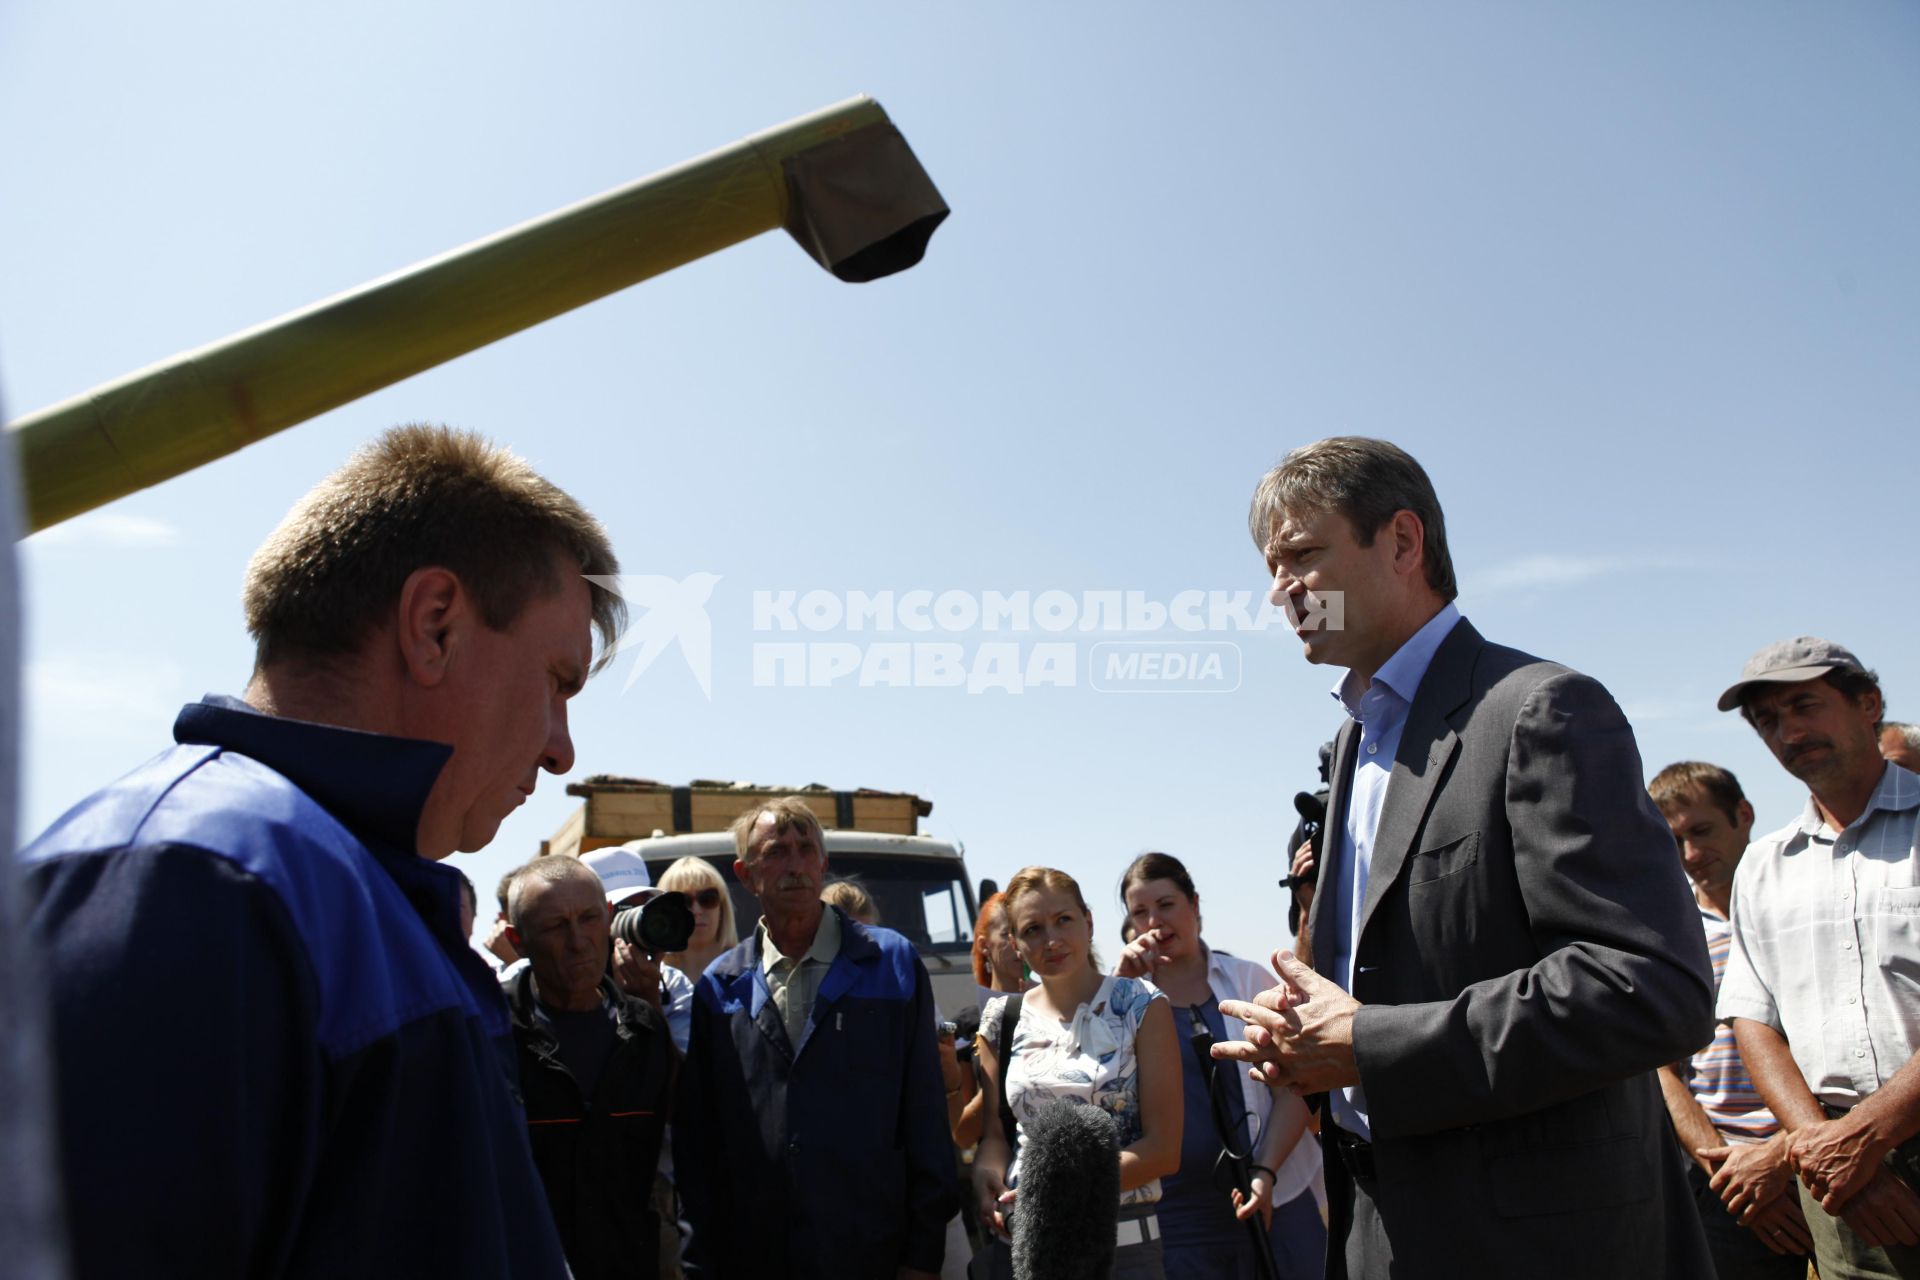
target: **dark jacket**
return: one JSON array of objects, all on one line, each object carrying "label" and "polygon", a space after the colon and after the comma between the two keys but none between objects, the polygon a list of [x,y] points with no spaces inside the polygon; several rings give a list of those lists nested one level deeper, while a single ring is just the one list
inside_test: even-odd
[{"label": "dark jacket", "polygon": [[[1711,1039],[1713,985],[1698,916],[1664,822],[1649,800],[1632,728],[1604,689],[1588,677],[1486,641],[1463,619],[1440,644],[1411,705],[1379,819],[1355,949],[1353,1048],[1370,1111],[1376,1183],[1370,1190],[1393,1251],[1395,1277],[1473,1275],[1691,1279],[1713,1273],[1653,1072]],[[1343,1277],[1348,1170],[1329,1150],[1330,1277]],[[1350,721],[1337,738],[1327,830],[1344,824],[1359,735]],[[1335,885],[1346,842],[1327,839],[1320,884]],[[1328,930],[1329,892],[1313,899],[1309,931]],[[1367,1255],[1355,1277],[1385,1274],[1384,1262]]]},{"label": "dark jacket", "polygon": [[76,1276],[211,1277],[554,1277],[565,1274],[560,1245],[544,1206],[513,1087],[510,1024],[495,978],[458,931],[459,874],[412,852],[420,809],[448,755],[448,747],[263,716],[228,698],[186,707],[174,728],[179,745],[77,805],[22,853],[35,902],[27,924],[49,986],[52,1046],[58,1071],[60,1153]]},{"label": "dark jacket", "polygon": [[688,1274],[737,1280],[813,1280],[817,1277],[890,1280],[901,1265],[938,1273],[944,1251],[945,1224],[955,1210],[954,1157],[936,1048],[936,1012],[927,975],[910,942],[890,929],[866,928],[840,912],[842,946],[821,984],[806,1033],[798,1046],[791,1045],[763,974],[758,935],[711,963],[698,984],[693,1011],[688,1070],[675,1123],[675,1167],[693,1234],[687,1258]]},{"label": "dark jacket", "polygon": [[654,1280],[659,1270],[659,1221],[650,1203],[679,1063],[664,1017],[647,1002],[622,994],[610,979],[603,979],[602,992],[616,1010],[616,1046],[588,1100],[562,1060],[553,1034],[537,1014],[531,969],[524,968],[503,987],[511,1013],[528,1128],[535,1161],[575,1280]]}]

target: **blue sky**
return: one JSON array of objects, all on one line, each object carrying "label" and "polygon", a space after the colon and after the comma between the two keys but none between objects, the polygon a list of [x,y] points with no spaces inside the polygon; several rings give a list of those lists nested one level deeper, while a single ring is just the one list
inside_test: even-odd
[{"label": "blue sky", "polygon": [[[1231,694],[1144,697],[1075,689],[765,688],[752,681],[755,643],[752,613],[754,591],[1258,591],[1264,582],[1243,518],[1259,474],[1292,445],[1335,432],[1389,436],[1425,462],[1445,503],[1468,616],[1488,634],[1601,677],[1632,715],[1649,770],[1685,756],[1724,762],[1746,781],[1765,828],[1786,822],[1803,796],[1714,696],[1757,646],[1806,631],[1843,640],[1882,673],[1893,714],[1920,719],[1914,495],[1920,472],[1920,13],[1906,5],[1017,5],[605,6],[564,15],[507,5],[35,5],[0,9],[0,388],[12,416],[861,91],[886,105],[955,210],[917,270],[867,287],[837,284],[778,234],[760,238],[453,362],[24,544],[29,669],[24,826],[35,831],[83,793],[159,749],[181,701],[243,685],[250,659],[237,598],[249,554],[303,490],[388,424],[425,419],[472,427],[513,445],[604,518],[632,574],[714,574],[712,699],[671,652],[626,689],[619,665],[575,701],[579,771],[889,787],[933,798],[932,831],[964,840],[976,876],[1047,861],[1080,875],[1110,951],[1116,876],[1133,853],[1158,846],[1189,859],[1214,943],[1258,955],[1282,938],[1281,842],[1337,708],[1283,632],[1236,634],[1243,679]],[[572,805],[552,779],[466,867],[483,888],[558,825]]]}]

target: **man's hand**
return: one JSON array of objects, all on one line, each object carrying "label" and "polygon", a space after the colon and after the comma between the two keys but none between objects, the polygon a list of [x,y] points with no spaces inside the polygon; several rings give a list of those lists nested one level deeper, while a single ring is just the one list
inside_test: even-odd
[{"label": "man's hand", "polygon": [[1863,1240],[1877,1248],[1894,1244],[1911,1245],[1920,1244],[1920,1197],[1884,1167],[1879,1167],[1861,1190],[1844,1206],[1839,1214]]},{"label": "man's hand", "polygon": [[519,954],[508,937],[509,922],[503,917],[498,917],[490,928],[483,945],[505,964],[510,964],[520,959]]},{"label": "man's hand", "polygon": [[1235,1218],[1241,1221],[1248,1221],[1257,1211],[1263,1230],[1270,1230],[1273,1210],[1272,1197],[1272,1176],[1262,1169],[1253,1173],[1250,1179],[1250,1194],[1245,1195],[1236,1187],[1231,1194]]},{"label": "man's hand", "polygon": [[1214,1057],[1254,1064],[1254,1076],[1271,1085],[1284,1085],[1297,1094],[1313,1093],[1360,1083],[1352,1042],[1352,1022],[1359,1003],[1339,987],[1297,960],[1290,951],[1275,951],[1271,964],[1281,983],[1259,995],[1254,1002],[1220,1001],[1221,1012],[1246,1023],[1246,1039],[1213,1045]]},{"label": "man's hand", "polygon": [[1802,1212],[1797,1193],[1790,1189],[1775,1200],[1752,1213],[1746,1225],[1769,1249],[1778,1254],[1806,1256],[1813,1252],[1811,1235]]},{"label": "man's hand", "polygon": [[[1297,879],[1313,875],[1315,865],[1315,854],[1313,844],[1310,840],[1302,843],[1294,854],[1290,870],[1291,876]],[[1292,892],[1303,916],[1310,910],[1316,886],[1310,883],[1295,883]]]},{"label": "man's hand", "polygon": [[1005,1215],[1011,1212],[1017,1193],[1007,1188],[1003,1172],[990,1166],[976,1163],[973,1176],[978,1222],[1004,1239],[1011,1239]]},{"label": "man's hand", "polygon": [[1157,967],[1167,962],[1166,957],[1158,953],[1160,934],[1158,929],[1150,929],[1138,935],[1126,947],[1120,955],[1114,970],[1116,976],[1131,978],[1150,978]]},{"label": "man's hand", "polygon": [[633,946],[624,939],[615,939],[613,946],[613,958],[612,971],[617,985],[628,994],[640,998],[664,1013],[660,991],[660,963],[657,957]]},{"label": "man's hand", "polygon": [[1780,1198],[1790,1190],[1792,1174],[1787,1157],[1788,1135],[1783,1129],[1766,1142],[1749,1144],[1729,1144],[1699,1149],[1696,1154],[1712,1172],[1710,1183],[1736,1221],[1750,1225],[1753,1213]]},{"label": "man's hand", "polygon": [[1865,1186],[1882,1164],[1891,1148],[1875,1139],[1867,1126],[1848,1116],[1802,1127],[1791,1135],[1789,1157],[1793,1169],[1829,1214],[1838,1216],[1846,1203]]}]

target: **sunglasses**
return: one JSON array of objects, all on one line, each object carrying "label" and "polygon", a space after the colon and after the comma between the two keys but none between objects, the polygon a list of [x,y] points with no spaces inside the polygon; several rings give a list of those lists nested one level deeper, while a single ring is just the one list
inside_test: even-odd
[{"label": "sunglasses", "polygon": [[722,890],[708,887],[688,895],[694,905],[702,910],[713,910],[719,906]]}]

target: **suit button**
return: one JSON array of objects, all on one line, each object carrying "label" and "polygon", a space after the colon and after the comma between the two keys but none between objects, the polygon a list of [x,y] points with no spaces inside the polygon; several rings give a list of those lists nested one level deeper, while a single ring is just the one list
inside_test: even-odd
[{"label": "suit button", "polygon": [[788,1150],[790,1155],[797,1155],[800,1150],[800,1143],[796,1140],[789,1143]]}]

